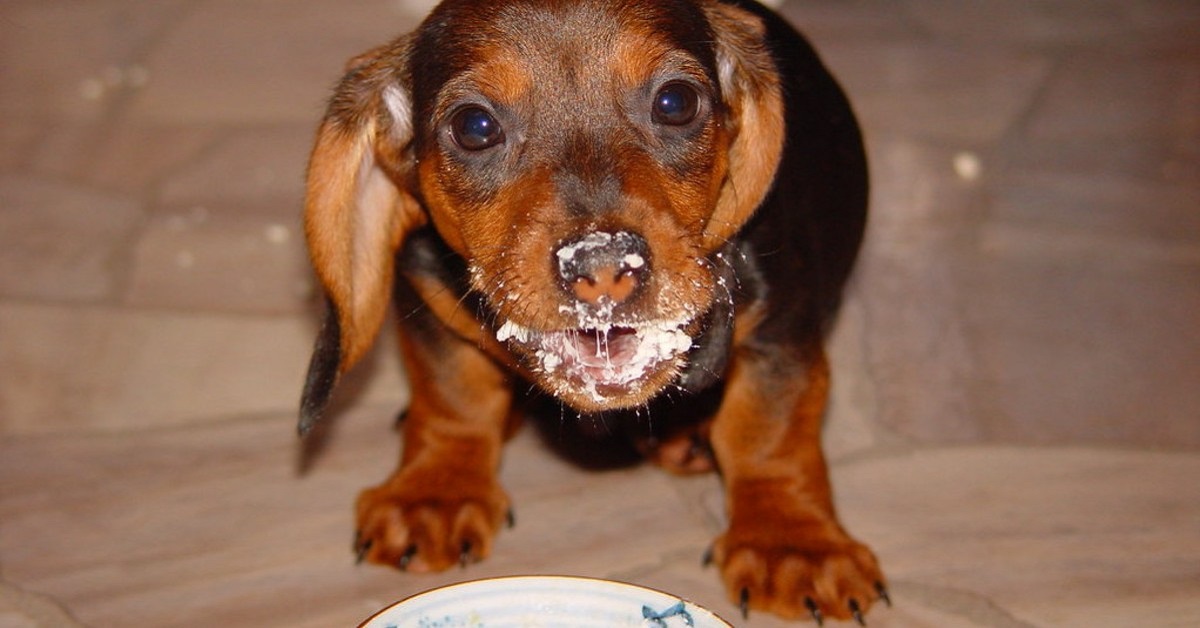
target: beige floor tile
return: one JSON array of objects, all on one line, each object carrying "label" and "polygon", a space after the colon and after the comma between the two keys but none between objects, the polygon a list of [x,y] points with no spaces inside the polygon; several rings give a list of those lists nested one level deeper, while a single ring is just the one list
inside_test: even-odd
[{"label": "beige floor tile", "polygon": [[[1194,263],[1183,266],[1129,262],[1108,266],[1090,265],[1079,260],[1040,262],[1020,254],[991,258],[992,267],[981,270],[978,280],[987,287],[977,292],[968,310],[981,363],[982,403],[990,407],[988,427],[994,437],[1029,442],[1104,442],[1193,448],[1200,440],[1200,422],[1195,421],[1200,394],[1195,384],[1200,342],[1196,322],[1200,304],[1200,267]],[[1030,238],[1013,237],[1026,246],[1012,248],[1026,252]],[[1108,249],[1109,254],[1120,255],[1120,250]],[[1032,241],[1047,244],[1043,238]]]},{"label": "beige floor tile", "polygon": [[989,176],[984,163],[976,179],[965,178],[955,170],[955,159],[977,163],[981,158],[972,153],[933,148],[908,141],[882,138],[871,145],[876,174],[867,241],[856,272],[854,290],[864,309],[866,368],[862,371],[875,387],[877,420],[904,437],[930,441],[970,441],[982,436],[979,421],[963,420],[975,411],[970,393],[978,371],[971,340],[961,318],[961,306],[972,284],[962,261],[971,260],[975,226],[987,204],[981,178]]},{"label": "beige floor tile", "polygon": [[992,434],[1037,442],[1081,441],[1193,447],[1200,442],[1200,423],[1195,420],[1200,394],[1196,382],[1200,358],[1200,213],[1200,188],[1146,183],[1137,179],[1109,177],[1101,180],[1062,173],[1002,177],[994,204],[980,231],[980,256],[974,270],[976,290],[964,309],[980,365],[982,417],[988,415]]},{"label": "beige floor tile", "polygon": [[379,0],[305,2],[285,8],[270,0],[219,0],[196,5],[145,60],[149,80],[134,101],[131,114],[151,123],[210,122],[269,124],[283,122],[316,123],[324,108],[324,102],[348,59],[411,29],[417,21],[397,3]]},{"label": "beige floor tile", "polygon": [[77,628],[81,626],[62,607],[49,598],[29,592],[0,581],[0,626],[7,628],[40,628],[52,626],[59,628]]},{"label": "beige floor tile", "polygon": [[[1063,175],[1092,178],[1097,186],[1104,186],[1110,177],[1160,183],[1173,186],[1190,186],[1194,189],[1194,182],[1200,180],[1200,142],[1187,143],[1174,136],[1144,137],[1128,137],[1115,142],[1094,137],[1079,137],[1046,139],[1022,139],[1020,150],[1010,151],[1005,157],[1008,168],[1016,172]],[[1110,146],[1104,150],[1096,150],[1095,144],[1102,141]],[[1178,136],[1187,139],[1188,133],[1182,129]],[[1138,203],[1143,208],[1147,203]]]},{"label": "beige floor tile", "polygon": [[978,2],[966,5],[948,0],[905,0],[905,4],[911,16],[932,33],[943,38],[973,42],[1017,44],[1029,47],[1052,47],[1076,45],[1080,43],[1123,38],[1132,32],[1140,32],[1150,37],[1160,37],[1164,33],[1184,33],[1199,20],[1195,5],[1184,0],[1059,0],[1055,2],[1040,2],[1036,0],[1017,0],[1009,2]]},{"label": "beige floor tile", "polygon": [[872,355],[868,343],[872,335],[868,327],[868,311],[861,297],[853,290],[847,297],[827,349],[830,361],[832,386],[824,431],[824,444],[827,457],[836,460],[892,442],[894,436],[879,426],[880,401],[877,382],[869,376]]},{"label": "beige floor tile", "polygon": [[[297,449],[291,415],[188,430],[145,432],[135,435],[22,439],[20,446],[1,445],[4,490],[0,492],[0,539],[8,578],[31,589],[51,593],[88,625],[192,626],[197,618],[229,625],[347,626],[396,599],[433,586],[469,578],[516,573],[599,574],[657,561],[659,553],[701,552],[709,534],[689,517],[665,474],[646,468],[593,475],[550,457],[529,433],[510,445],[504,475],[517,506],[517,528],[500,533],[494,559],[462,571],[433,576],[404,575],[390,569],[353,566],[351,504],[359,489],[382,480],[394,464],[398,445],[375,410],[345,416],[333,431],[328,449],[304,478],[295,476]],[[55,536],[40,533],[49,526],[61,532]],[[66,512],[56,504],[72,504]]]},{"label": "beige floor tile", "polygon": [[30,170],[74,180],[85,181],[98,187],[144,198],[157,197],[157,188],[167,176],[184,167],[203,153],[214,141],[219,131],[213,127],[190,125],[144,125],[120,122],[75,122],[54,124],[42,134],[35,146],[27,151]]},{"label": "beige floor tile", "polygon": [[[7,305],[0,307],[0,363],[5,364],[5,375],[0,381],[0,430],[6,433],[147,428],[216,421],[270,411],[295,410],[316,327],[315,321],[261,316],[129,311],[103,308]],[[343,406],[366,402],[387,403],[398,409],[405,398],[394,351],[381,351],[357,370],[338,397]]]},{"label": "beige floor tile", "polygon": [[5,125],[0,126],[0,168],[7,170],[14,170],[22,166],[27,159],[32,146],[44,132],[43,125],[28,119],[15,117],[8,120]]},{"label": "beige floor tile", "polygon": [[315,289],[299,222],[299,212],[273,206],[258,211],[245,205],[196,204],[157,211],[137,244],[126,303],[134,307],[170,308],[195,312],[210,310],[269,314],[306,312],[311,309]]},{"label": "beige floor tile", "polygon": [[912,37],[913,26],[902,3],[883,0],[862,0],[832,4],[818,0],[792,0],[787,2],[781,2],[780,12],[815,45],[820,54],[828,47],[847,40],[863,41],[872,39],[877,41],[896,40],[907,40]]},{"label": "beige floor tile", "polygon": [[142,209],[135,200],[64,182],[0,173],[0,269],[0,296],[11,298],[37,298],[55,301],[95,301],[111,298],[119,288],[127,249],[143,219]]},{"label": "beige floor tile", "polygon": [[868,38],[831,42],[822,48],[823,57],[847,91],[870,137],[872,133],[900,134],[940,144],[970,148],[998,140],[1011,128],[1030,105],[1038,86],[1050,70],[1050,59],[1037,54],[992,48],[971,48],[930,44],[917,40],[892,41]]},{"label": "beige floor tile", "polygon": [[[1085,261],[1119,266],[1122,260],[1184,264],[1196,261],[1200,248],[1200,213],[1195,209],[1200,202],[1200,185],[1156,182],[1129,175],[1095,176],[1091,173],[1061,169],[1036,173],[1018,171],[1002,175],[993,187],[995,192],[988,219],[981,226],[987,248],[986,231],[998,227],[1009,227],[1064,238],[1064,249],[1043,248],[1038,256],[1061,258],[1083,253]],[[1106,247],[1122,254],[1105,256],[1101,245],[1090,256],[1072,245],[1073,240],[1104,242]]]},{"label": "beige floor tile", "polygon": [[137,60],[151,42],[172,22],[187,3],[183,0],[166,0],[149,4],[125,1],[78,4],[29,0],[14,0],[0,5],[0,59],[4,59],[5,72],[0,76],[0,109],[6,116],[19,115],[42,119],[96,119],[129,90],[138,88],[145,77]]},{"label": "beige floor tile", "polygon": [[275,205],[274,213],[281,215],[289,214],[292,222],[299,224],[301,210],[305,169],[314,137],[317,120],[315,116],[307,123],[269,128],[254,128],[227,132],[186,167],[178,169],[163,182],[160,199],[167,204],[240,200],[261,204],[268,201]]},{"label": "beige floor tile", "polygon": [[1200,45],[1169,45],[1151,40],[1134,45],[1120,45],[1069,55],[1055,71],[1029,123],[1029,135],[1039,140],[1053,140],[1091,138],[1116,142],[1137,138],[1168,138],[1183,146],[1194,146],[1200,139],[1200,125],[1195,112],[1200,108]]},{"label": "beige floor tile", "polygon": [[[716,488],[712,478],[673,479],[650,467],[596,473],[578,470],[551,455],[526,431],[506,451],[504,479],[517,504],[517,528],[500,533],[493,558],[469,569],[436,576],[410,576],[375,567],[353,567],[348,545],[351,500],[358,490],[389,473],[398,449],[377,409],[365,408],[342,417],[331,432],[329,445],[304,477],[296,477],[297,447],[289,415],[187,429],[119,435],[19,437],[0,443],[0,547],[6,558],[6,577],[27,589],[51,594],[86,624],[184,626],[198,616],[229,625],[349,625],[392,600],[441,583],[513,573],[560,573],[624,578],[670,590],[733,618],[737,613],[722,596],[714,574],[697,564],[714,526],[705,513]],[[1108,625],[1147,621],[1152,625],[1187,625],[1200,611],[1195,594],[1200,493],[1177,480],[1200,472],[1200,457],[1180,455],[1061,448],[1038,450],[974,447],[888,455],[835,465],[833,478],[848,529],[872,543],[887,568],[897,607],[872,612],[872,626],[970,626],[1085,625],[1105,611]],[[768,617],[756,617],[751,626],[785,625]]]},{"label": "beige floor tile", "polygon": [[1200,22],[1200,11],[1194,3],[1187,0],[1140,0],[1129,4],[1128,9],[1132,23],[1137,25],[1139,33],[1145,33],[1148,39],[1162,39],[1164,35],[1172,36],[1171,40],[1181,42],[1194,42],[1194,38],[1189,37]]},{"label": "beige floor tile", "polygon": [[835,476],[850,527],[871,540],[894,579],[911,586],[973,593],[1035,626],[1192,625],[1200,616],[1200,561],[1195,560],[1200,545],[1200,485],[1182,480],[1200,474],[1200,458],[1194,454],[1142,453],[1122,450],[1053,448],[1039,449],[965,448],[923,452],[843,466]]}]

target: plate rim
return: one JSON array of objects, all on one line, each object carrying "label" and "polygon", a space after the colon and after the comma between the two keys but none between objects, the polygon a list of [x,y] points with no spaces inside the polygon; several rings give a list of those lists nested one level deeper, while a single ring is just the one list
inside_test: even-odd
[{"label": "plate rim", "polygon": [[734,626],[715,612],[687,598],[653,587],[620,580],[587,576],[550,574],[519,574],[513,575],[492,576],[462,581],[438,586],[411,594],[381,608],[359,624],[357,628],[368,628],[372,622],[401,605],[410,603],[422,597],[438,595],[458,588],[472,588],[482,585],[510,582],[533,581],[568,583],[572,585],[599,585],[618,590],[624,589],[639,593],[650,594],[664,598],[664,601],[682,602],[709,615],[716,620],[731,628]]}]

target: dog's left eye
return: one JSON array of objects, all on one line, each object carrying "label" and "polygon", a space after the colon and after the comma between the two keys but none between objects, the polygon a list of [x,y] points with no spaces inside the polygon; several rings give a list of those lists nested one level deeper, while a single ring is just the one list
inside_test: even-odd
[{"label": "dog's left eye", "polygon": [[492,114],[478,107],[466,107],[455,114],[451,121],[451,132],[456,143],[465,150],[472,151],[480,151],[502,143],[505,137],[502,127]]},{"label": "dog's left eye", "polygon": [[667,125],[676,126],[686,125],[694,120],[699,112],[699,96],[694,88],[683,83],[670,83],[659,89],[655,96],[653,106],[653,117],[656,122]]}]

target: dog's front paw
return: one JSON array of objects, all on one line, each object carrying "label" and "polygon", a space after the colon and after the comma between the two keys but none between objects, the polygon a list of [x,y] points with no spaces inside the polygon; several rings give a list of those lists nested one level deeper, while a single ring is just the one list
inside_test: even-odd
[{"label": "dog's front paw", "polygon": [[870,549],[845,534],[835,524],[773,521],[768,517],[759,521],[733,525],[715,543],[708,559],[718,564],[728,593],[746,615],[752,609],[770,612],[788,619],[810,617],[820,625],[825,618],[852,619],[865,626],[864,615],[873,603],[880,600],[890,603],[878,562]]},{"label": "dog's front paw", "polygon": [[496,482],[480,479],[475,482],[456,480],[448,487],[444,481],[439,487],[402,472],[383,485],[362,491],[357,502],[357,530],[354,547],[358,560],[394,566],[405,571],[424,572],[441,571],[456,565],[464,566],[487,557],[491,551],[492,540],[503,524],[513,525],[508,496]]}]

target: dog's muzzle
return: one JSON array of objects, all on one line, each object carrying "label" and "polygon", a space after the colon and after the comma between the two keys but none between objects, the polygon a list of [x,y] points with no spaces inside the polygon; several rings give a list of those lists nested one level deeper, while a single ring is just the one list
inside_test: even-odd
[{"label": "dog's muzzle", "polygon": [[559,312],[576,321],[576,327],[557,330],[534,330],[506,320],[495,335],[503,343],[516,344],[531,360],[533,369],[557,394],[569,389],[582,392],[599,406],[620,406],[620,400],[640,390],[649,376],[666,368],[679,369],[682,356],[692,348],[693,339],[687,331],[692,320],[645,320],[629,313],[648,283],[651,266],[649,247],[642,237],[626,231],[610,232],[598,231],[558,244],[553,254],[564,298]]}]

